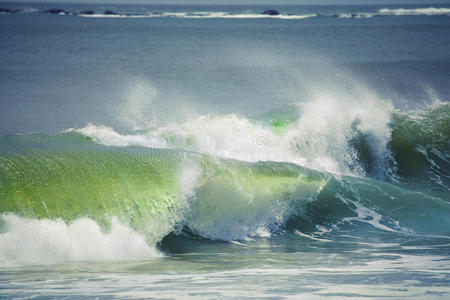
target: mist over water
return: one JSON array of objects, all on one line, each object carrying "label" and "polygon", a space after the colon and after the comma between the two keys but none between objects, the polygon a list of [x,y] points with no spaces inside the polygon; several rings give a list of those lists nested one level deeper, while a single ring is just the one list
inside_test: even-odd
[{"label": "mist over water", "polygon": [[[278,6],[279,16],[264,15],[262,6],[134,6],[60,5],[65,11],[58,14],[45,13],[46,4],[16,5],[21,11],[0,13],[0,31],[5,41],[0,50],[0,165],[0,296],[23,298],[44,295],[49,297],[196,298],[314,298],[379,297],[420,299],[446,297],[449,292],[450,159],[449,50],[449,8],[445,6]],[[91,8],[95,13],[80,13]]]},{"label": "mist over water", "polygon": [[[2,34],[8,42],[2,49],[2,57],[9,57],[1,62],[2,77],[5,87],[2,91],[2,133],[59,132],[68,128],[84,127],[88,122],[132,130],[135,121],[125,121],[122,108],[134,96],[129,93],[140,94],[141,114],[149,114],[151,110],[148,103],[144,105],[142,94],[148,94],[146,101],[158,103],[162,113],[156,115],[159,121],[179,121],[189,109],[200,114],[235,113],[252,116],[276,109],[283,104],[308,100],[311,88],[303,89],[303,84],[323,86],[338,88],[347,70],[381,97],[390,100],[402,107],[416,107],[428,101],[430,89],[444,102],[448,93],[448,59],[446,27],[447,16],[407,16],[364,19],[319,18],[302,20],[254,19],[249,20],[160,18],[154,19],[89,19],[76,16],[55,16],[42,13],[49,7],[42,5],[35,13],[2,15]],[[337,7],[285,7],[281,12],[301,10],[318,13],[322,9],[329,15],[339,11],[379,10],[387,7]],[[186,7],[143,7],[148,11],[186,10]],[[76,7],[66,6],[67,11],[80,11],[84,9],[102,10],[102,8],[84,6]],[[260,12],[261,8],[231,7],[233,11]],[[197,7],[199,11],[215,11],[216,7]],[[119,12],[128,7],[108,7]],[[172,103],[184,107],[174,111]],[[152,117],[137,122],[152,122]],[[137,128],[149,124],[136,124]]]}]

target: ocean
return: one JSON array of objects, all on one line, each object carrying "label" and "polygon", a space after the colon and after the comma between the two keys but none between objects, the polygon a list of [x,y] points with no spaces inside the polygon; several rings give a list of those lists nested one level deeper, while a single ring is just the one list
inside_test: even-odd
[{"label": "ocean", "polygon": [[0,297],[19,299],[92,298],[149,299],[449,299],[450,288],[450,5],[229,6],[54,4],[0,2],[0,246]]}]

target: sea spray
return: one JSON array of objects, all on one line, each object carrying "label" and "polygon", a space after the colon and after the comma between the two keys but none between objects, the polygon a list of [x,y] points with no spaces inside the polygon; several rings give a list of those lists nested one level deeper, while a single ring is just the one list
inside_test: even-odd
[{"label": "sea spray", "polygon": [[6,267],[24,265],[61,263],[68,261],[109,260],[131,260],[146,259],[161,255],[156,249],[147,243],[144,237],[120,222],[114,217],[111,221],[111,229],[107,232],[102,231],[95,221],[85,218],[81,218],[68,224],[60,219],[53,220],[45,219],[38,220],[25,218],[10,214],[0,216],[3,230],[0,234],[0,267]]},{"label": "sea spray", "polygon": [[[120,135],[109,127],[89,125],[76,131],[92,138],[99,143],[107,145],[122,146],[136,145],[148,147],[167,148],[188,150],[216,156],[250,162],[266,161],[289,162],[317,170],[342,174],[362,176],[369,174],[383,178],[390,151],[386,147],[390,137],[389,122],[393,108],[389,102],[378,101],[369,99],[363,102],[350,99],[343,101],[339,98],[318,94],[316,99],[292,106],[292,110],[297,116],[289,115],[287,119],[273,114],[264,118],[249,119],[235,115],[209,115],[197,117],[182,123],[174,123],[161,127],[153,128],[133,134]],[[369,166],[362,163],[363,157],[355,139],[363,139],[373,163]]]}]

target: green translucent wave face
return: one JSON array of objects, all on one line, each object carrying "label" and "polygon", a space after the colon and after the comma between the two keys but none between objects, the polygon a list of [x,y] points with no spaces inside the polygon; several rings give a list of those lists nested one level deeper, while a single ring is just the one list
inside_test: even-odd
[{"label": "green translucent wave face", "polygon": [[[237,240],[252,236],[262,236],[287,228],[315,230],[317,224],[337,225],[344,219],[357,217],[360,205],[373,210],[382,217],[381,223],[389,227],[397,221],[417,231],[438,232],[439,224],[427,221],[432,219],[441,224],[448,224],[448,202],[374,180],[348,177],[338,178],[290,164],[269,162],[249,163],[221,159],[196,153],[172,150],[134,147],[109,147],[96,144],[79,134],[72,133],[55,136],[32,135],[0,137],[0,213],[12,213],[26,217],[42,219],[61,219],[68,222],[84,217],[92,218],[106,231],[110,226],[110,219],[114,216],[146,236],[149,243],[154,244],[171,232],[184,227],[196,234],[215,240]],[[362,217],[370,221],[373,216]]]},{"label": "green translucent wave face", "polygon": [[[293,198],[310,199],[324,182],[324,176],[289,164],[262,163],[252,164],[226,160],[219,160],[203,155],[171,150],[148,149],[137,147],[109,147],[98,145],[78,134],[71,133],[57,136],[32,135],[3,137],[0,141],[0,213],[12,213],[31,218],[64,219],[67,223],[82,217],[92,218],[106,230],[110,227],[111,216],[115,216],[136,230],[145,234],[150,243],[157,242],[176,227],[186,225],[204,235],[214,239],[240,238],[248,234],[256,234],[256,229],[283,222],[286,207]],[[194,175],[182,171],[193,165],[200,170],[197,178],[187,178]],[[183,184],[192,181],[194,194],[185,195]],[[224,233],[228,230],[235,231],[234,235]]]},{"label": "green translucent wave face", "polygon": [[174,161],[169,164],[159,160],[149,162],[144,160],[142,149],[132,148],[118,148],[98,146],[75,135],[52,137],[38,136],[6,137],[1,140],[0,173],[0,211],[36,218],[61,218],[68,222],[81,217],[88,217],[96,221],[105,228],[109,227],[110,216],[116,216],[138,230],[147,234],[150,241],[170,231],[176,218],[179,194],[176,186],[175,175],[178,161]]},{"label": "green translucent wave face", "polygon": [[186,226],[196,234],[213,239],[226,240],[238,240],[251,236],[266,235],[283,227],[290,217],[301,212],[296,210],[296,206],[302,206],[315,199],[327,181],[327,177],[323,174],[288,164],[264,162],[251,164],[231,161],[227,161],[219,166],[215,166],[211,173],[198,183],[195,195],[191,201],[191,211],[186,220]]}]

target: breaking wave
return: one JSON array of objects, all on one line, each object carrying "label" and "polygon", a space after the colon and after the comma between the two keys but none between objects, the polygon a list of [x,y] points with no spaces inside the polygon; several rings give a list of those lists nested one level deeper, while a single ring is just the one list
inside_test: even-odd
[{"label": "breaking wave", "polygon": [[[239,241],[256,237],[268,237],[292,231],[297,234],[314,233],[313,237],[320,238],[320,232],[345,227],[371,226],[377,230],[396,233],[448,235],[450,206],[448,195],[450,183],[449,145],[450,107],[448,103],[439,103],[425,110],[406,113],[397,111],[387,102],[366,100],[363,104],[318,100],[289,106],[252,119],[230,115],[203,116],[187,121],[125,134],[121,134],[108,127],[91,125],[53,136],[37,134],[0,137],[0,229],[0,260],[3,265],[62,262],[68,260],[143,258],[158,254],[155,248],[167,235],[184,232],[212,240]],[[34,245],[32,253],[16,249],[21,238]]]}]

